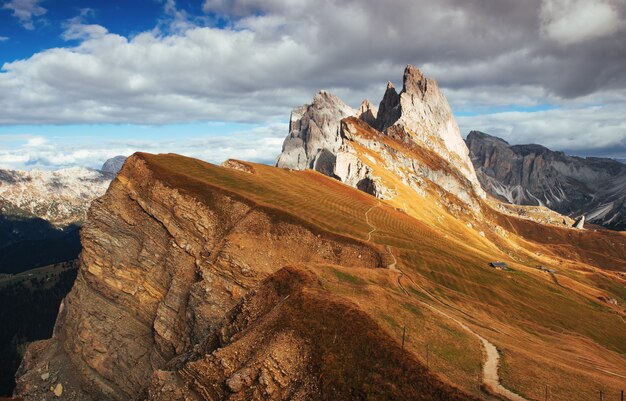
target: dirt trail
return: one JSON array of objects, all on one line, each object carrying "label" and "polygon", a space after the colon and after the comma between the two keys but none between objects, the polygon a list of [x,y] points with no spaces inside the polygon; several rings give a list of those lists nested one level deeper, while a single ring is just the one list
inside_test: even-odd
[{"label": "dirt trail", "polygon": [[[511,401],[528,401],[528,400],[502,386],[500,382],[498,370],[499,366],[499,353],[496,347],[490,342],[458,319],[448,314],[440,309],[425,302],[419,301],[421,304],[435,312],[453,321],[466,331],[479,339],[483,347],[485,356],[482,373],[482,380],[486,388],[495,395],[501,396]],[[393,262],[386,267],[391,270],[398,273],[397,282],[400,289],[407,295],[410,295],[401,283],[401,278],[406,276],[410,281],[433,300],[442,305],[447,307],[447,305],[436,297],[420,286],[402,272],[397,266],[397,260],[390,246],[386,245],[387,252],[391,255]],[[376,207],[381,206],[380,200],[377,205],[373,206],[366,212],[365,217],[366,223],[372,228],[368,233],[366,242],[370,242],[372,234],[376,231],[376,227],[369,221],[369,213]]]},{"label": "dirt trail", "polygon": [[371,228],[367,235],[367,242],[371,242],[371,236],[376,229],[376,228],[369,220],[369,213],[375,208],[380,206],[380,202],[375,205],[371,207],[367,210],[365,214],[365,218],[366,222]]}]

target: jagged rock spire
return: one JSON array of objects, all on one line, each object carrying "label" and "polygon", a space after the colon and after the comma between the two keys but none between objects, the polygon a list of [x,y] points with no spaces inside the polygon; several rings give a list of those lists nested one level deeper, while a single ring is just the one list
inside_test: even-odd
[{"label": "jagged rock spire", "polygon": [[276,163],[277,167],[297,169],[314,168],[318,159],[328,162],[329,154],[335,154],[342,143],[339,132],[340,122],[343,118],[356,115],[356,111],[347,105],[336,96],[326,91],[321,91],[314,96],[312,104],[299,107],[292,111],[290,119],[290,132],[283,145],[283,150]]},{"label": "jagged rock spire", "polygon": [[376,121],[376,117],[378,113],[378,109],[374,106],[371,103],[367,98],[361,104],[357,113],[357,118],[365,122],[371,126],[374,126]]}]

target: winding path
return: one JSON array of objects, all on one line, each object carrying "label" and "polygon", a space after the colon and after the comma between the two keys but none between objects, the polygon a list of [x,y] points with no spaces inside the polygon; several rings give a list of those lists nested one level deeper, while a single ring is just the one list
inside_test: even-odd
[{"label": "winding path", "polygon": [[[486,388],[491,392],[496,395],[504,397],[511,401],[528,401],[528,400],[504,387],[500,382],[498,370],[500,357],[496,346],[456,318],[437,308],[425,302],[418,300],[421,304],[435,312],[453,321],[466,331],[476,337],[480,340],[484,350],[485,358],[482,371],[482,380]],[[408,296],[408,291],[401,285],[401,279],[406,275],[397,266],[397,260],[390,246],[386,244],[385,248],[392,258],[393,262],[387,266],[388,269],[398,273],[397,282],[400,289]],[[376,227],[369,221],[369,214],[375,207],[382,206],[379,200],[377,204],[371,207],[366,211],[365,216],[366,223],[372,228],[367,235],[367,242],[371,241],[372,234],[376,231]],[[436,302],[442,305],[448,306],[436,297],[413,281],[410,277],[406,276],[414,285]]]}]

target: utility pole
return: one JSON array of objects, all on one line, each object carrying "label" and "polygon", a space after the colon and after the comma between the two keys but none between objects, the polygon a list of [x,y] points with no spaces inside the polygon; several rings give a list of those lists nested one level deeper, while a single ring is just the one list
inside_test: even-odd
[{"label": "utility pole", "polygon": [[603,392],[604,391],[600,390],[600,401],[604,401],[604,397]]},{"label": "utility pole", "polygon": [[403,326],[402,343],[402,350],[404,350],[405,338],[405,331],[406,327],[404,326]]},{"label": "utility pole", "polygon": [[621,390],[621,401],[624,401],[624,390]]}]

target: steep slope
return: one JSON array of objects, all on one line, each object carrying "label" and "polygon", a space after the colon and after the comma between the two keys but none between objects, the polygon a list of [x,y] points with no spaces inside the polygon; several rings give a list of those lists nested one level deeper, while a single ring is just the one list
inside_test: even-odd
[{"label": "steep slope", "polygon": [[626,230],[626,165],[610,159],[572,157],[560,152],[555,152],[539,145],[518,145],[512,146],[502,139],[477,131],[471,131],[466,140],[479,178],[483,186],[488,192],[501,199],[514,204],[546,206],[560,213],[576,217],[584,215],[587,221],[618,230]]},{"label": "steep slope", "polygon": [[[445,211],[432,196],[417,197],[403,212],[391,203],[408,195],[409,186],[399,187],[396,198],[384,202],[311,170],[293,171],[238,161],[219,167],[181,156],[137,154],[129,159],[104,196],[93,203],[82,237],[84,249],[77,282],[61,308],[53,339],[30,346],[20,371],[16,395],[35,400],[55,399],[53,391],[61,388],[64,399],[233,399],[467,399],[491,397],[476,387],[483,363],[483,345],[475,333],[496,346],[507,369],[500,371],[504,385],[530,398],[538,398],[536,382],[548,383],[560,399],[583,400],[594,396],[597,384],[613,395],[625,375],[625,350],[623,273],[626,269],[626,237],[618,233],[573,230],[540,225],[487,210],[489,222],[470,228],[463,219]],[[536,269],[537,264],[558,268],[558,286],[544,273]],[[495,259],[507,260],[513,270],[504,273],[486,265]],[[494,223],[507,229],[505,236],[488,229]],[[548,245],[536,240],[536,236],[554,238]],[[391,138],[385,144],[390,150],[399,143]],[[615,272],[597,268],[606,261]],[[541,357],[540,370],[529,361]],[[451,204],[464,204],[450,197]]]}]

